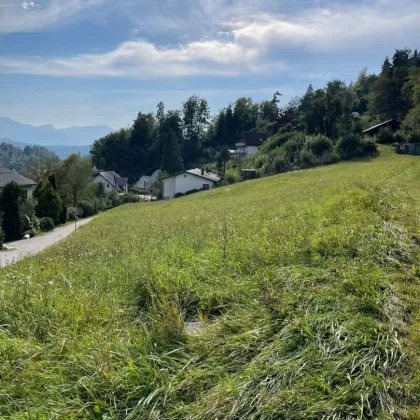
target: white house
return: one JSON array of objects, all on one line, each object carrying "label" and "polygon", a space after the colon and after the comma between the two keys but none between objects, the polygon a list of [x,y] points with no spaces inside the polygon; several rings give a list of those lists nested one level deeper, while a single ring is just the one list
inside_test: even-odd
[{"label": "white house", "polygon": [[268,133],[256,132],[251,132],[243,132],[239,138],[236,144],[236,150],[230,150],[231,155],[238,158],[245,157],[251,157],[257,152],[259,148],[269,137]]},{"label": "white house", "polygon": [[184,194],[189,191],[194,190],[207,190],[213,188],[216,183],[220,181],[220,177],[212,173],[206,172],[201,169],[195,168],[174,174],[163,179],[163,194],[162,192],[163,199],[168,199],[173,198],[176,194],[180,193]]},{"label": "white house", "polygon": [[149,190],[157,180],[159,175],[162,172],[159,170],[157,170],[150,176],[143,175],[132,187],[133,189],[145,191]]},{"label": "white house", "polygon": [[116,172],[112,171],[99,171],[94,175],[93,182],[98,184],[102,184],[105,192],[115,191],[118,193],[122,193],[127,192],[128,186],[128,178],[123,178],[119,176]]},{"label": "white house", "polygon": [[33,198],[33,193],[36,186],[35,182],[23,176],[18,173],[8,169],[0,166],[0,191],[6,185],[11,182],[17,183],[23,190],[27,199]]}]

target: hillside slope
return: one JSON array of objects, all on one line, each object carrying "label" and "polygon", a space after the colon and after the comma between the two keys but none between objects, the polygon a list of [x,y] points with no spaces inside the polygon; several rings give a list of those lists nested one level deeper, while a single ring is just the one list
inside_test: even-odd
[{"label": "hillside slope", "polygon": [[[0,271],[0,413],[6,418],[219,419],[420,418],[419,404],[420,304],[419,220],[420,200],[420,158],[382,150],[380,158],[356,161],[251,181],[165,202],[126,205],[102,215],[68,239],[39,256]],[[184,322],[199,319],[206,325],[203,332],[185,333]]]}]

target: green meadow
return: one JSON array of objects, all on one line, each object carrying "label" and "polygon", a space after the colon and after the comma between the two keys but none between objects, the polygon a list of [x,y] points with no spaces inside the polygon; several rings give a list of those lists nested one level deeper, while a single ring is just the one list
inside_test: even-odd
[{"label": "green meadow", "polygon": [[[0,417],[4,419],[395,419],[420,419],[420,157],[397,155],[387,148],[380,148],[380,156],[284,174],[228,186],[169,201],[123,205],[100,216],[63,241],[43,253],[0,270]],[[197,332],[186,331],[185,324],[199,321],[202,328]]]}]

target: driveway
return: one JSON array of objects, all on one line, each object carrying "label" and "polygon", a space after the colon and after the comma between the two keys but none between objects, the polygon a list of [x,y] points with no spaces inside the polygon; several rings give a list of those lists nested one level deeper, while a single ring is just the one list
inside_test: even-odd
[{"label": "driveway", "polygon": [[[50,246],[58,242],[68,236],[75,231],[75,223],[64,226],[55,228],[54,231],[46,233],[44,235],[26,240],[22,240],[14,242],[7,243],[7,247],[16,247],[16,250],[10,251],[0,251],[0,268],[5,267],[5,266],[16,262],[25,257],[34,255],[44,250]],[[92,217],[77,221],[77,228],[90,222],[95,217]]]}]

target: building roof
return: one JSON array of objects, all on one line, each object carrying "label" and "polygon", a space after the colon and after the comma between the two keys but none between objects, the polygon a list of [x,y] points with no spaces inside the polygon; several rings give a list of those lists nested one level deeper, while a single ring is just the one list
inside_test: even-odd
[{"label": "building roof", "polygon": [[198,168],[194,168],[196,169],[192,169],[179,172],[168,176],[163,179],[167,179],[176,176],[180,174],[187,173],[198,177],[216,182],[220,181],[221,178],[215,174],[208,172],[204,172],[202,175],[202,170]]},{"label": "building roof", "polygon": [[154,171],[152,175],[148,176],[144,175],[132,186],[137,189],[142,189],[146,188],[147,189],[153,186],[153,185],[157,180],[158,177],[161,172],[159,169]]},{"label": "building roof", "polygon": [[4,187],[6,185],[11,182],[16,182],[18,185],[23,186],[35,186],[36,184],[37,183],[19,174],[18,173],[8,169],[0,166],[0,188]]},{"label": "building roof", "polygon": [[127,187],[128,183],[128,178],[124,178],[119,176],[115,171],[101,171],[97,173],[101,176],[114,187],[122,191],[123,190]]},{"label": "building roof", "polygon": [[382,127],[392,123],[397,125],[398,123],[396,120],[392,119],[385,121],[369,128],[363,131],[362,133],[369,133],[370,131],[374,131]]},{"label": "building roof", "polygon": [[241,134],[240,138],[246,146],[260,146],[269,138],[269,134],[268,133],[258,132],[245,131]]},{"label": "building roof", "polygon": [[128,185],[128,178],[121,177],[117,177],[116,180],[117,186],[124,188]]}]

